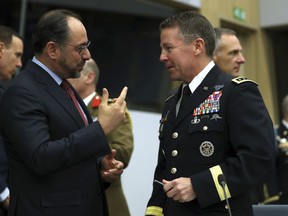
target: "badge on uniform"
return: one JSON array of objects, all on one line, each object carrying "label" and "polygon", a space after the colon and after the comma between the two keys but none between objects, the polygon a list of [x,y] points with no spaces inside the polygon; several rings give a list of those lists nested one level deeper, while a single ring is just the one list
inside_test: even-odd
[{"label": "badge on uniform", "polygon": [[194,109],[193,114],[193,116],[201,115],[206,114],[218,112],[220,109],[220,98],[222,95],[222,91],[214,91],[213,93],[206,98],[204,102],[201,103],[198,107]]},{"label": "badge on uniform", "polygon": [[222,117],[218,114],[213,114],[211,118],[210,119],[210,120],[214,120],[217,121],[218,119],[222,119]]},{"label": "badge on uniform", "polygon": [[191,120],[191,124],[198,124],[200,121],[200,119],[196,116],[193,117],[195,118]]},{"label": "badge on uniform", "polygon": [[202,142],[199,148],[201,154],[205,157],[209,157],[213,155],[214,151],[214,145],[209,141],[206,141]]}]

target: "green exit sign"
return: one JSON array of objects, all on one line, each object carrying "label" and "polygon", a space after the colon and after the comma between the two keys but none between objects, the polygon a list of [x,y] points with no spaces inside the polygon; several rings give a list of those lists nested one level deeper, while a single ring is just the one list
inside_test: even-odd
[{"label": "green exit sign", "polygon": [[246,19],[246,13],[244,9],[238,7],[234,7],[233,10],[233,14],[235,19],[242,21],[245,21]]}]

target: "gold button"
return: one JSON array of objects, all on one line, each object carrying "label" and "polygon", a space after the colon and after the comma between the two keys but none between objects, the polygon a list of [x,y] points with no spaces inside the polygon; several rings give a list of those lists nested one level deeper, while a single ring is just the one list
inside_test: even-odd
[{"label": "gold button", "polygon": [[208,130],[208,126],[203,126],[203,130],[206,131]]},{"label": "gold button", "polygon": [[174,174],[178,171],[177,170],[176,168],[172,168],[171,171],[172,174]]},{"label": "gold button", "polygon": [[176,132],[174,132],[172,136],[174,139],[178,138],[178,133]]},{"label": "gold button", "polygon": [[173,150],[172,152],[172,156],[175,156],[173,157],[177,156],[178,152],[177,150]]}]

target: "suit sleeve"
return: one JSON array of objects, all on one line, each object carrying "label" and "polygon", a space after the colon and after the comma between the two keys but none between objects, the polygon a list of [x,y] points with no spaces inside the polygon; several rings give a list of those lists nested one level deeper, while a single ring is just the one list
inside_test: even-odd
[{"label": "suit sleeve", "polygon": [[2,193],[5,189],[7,186],[7,181],[6,176],[5,172],[6,173],[8,169],[7,158],[5,154],[4,144],[1,135],[0,137],[0,193]]},{"label": "suit sleeve", "polygon": [[[79,163],[83,161],[99,157],[110,153],[111,151],[102,128],[98,122],[93,123],[84,128],[80,128],[75,125],[69,116],[69,113],[54,100],[44,94],[42,99],[38,94],[33,92],[28,88],[14,86],[8,89],[1,102],[1,126],[3,127],[5,135],[9,138],[10,142],[8,146],[12,152],[19,156],[26,165],[28,167],[39,175],[46,175],[56,171],[61,170]],[[53,137],[49,136],[53,133]]]},{"label": "suit sleeve", "polygon": [[226,89],[226,94],[230,94],[224,106],[226,114],[229,133],[229,143],[231,150],[229,154],[223,161],[207,170],[198,174],[191,176],[192,185],[197,194],[197,198],[201,207],[206,207],[224,200],[223,190],[218,182],[218,175],[223,173],[226,178],[227,184],[225,188],[228,198],[239,195],[244,192],[248,191],[250,187],[266,175],[268,170],[273,168],[275,151],[273,125],[259,91],[256,85],[251,82],[247,82],[240,84],[231,84],[230,89]]}]

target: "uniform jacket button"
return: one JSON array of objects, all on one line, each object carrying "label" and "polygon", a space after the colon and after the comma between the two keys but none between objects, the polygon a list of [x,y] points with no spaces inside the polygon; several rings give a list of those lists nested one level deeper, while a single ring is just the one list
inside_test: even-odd
[{"label": "uniform jacket button", "polygon": [[178,151],[177,150],[173,150],[172,152],[172,156],[174,156],[174,157],[178,155]]},{"label": "uniform jacket button", "polygon": [[176,132],[175,131],[172,135],[172,136],[174,139],[178,138],[178,133]]},{"label": "uniform jacket button", "polygon": [[178,171],[177,170],[175,167],[171,169],[171,173],[174,174]]}]

